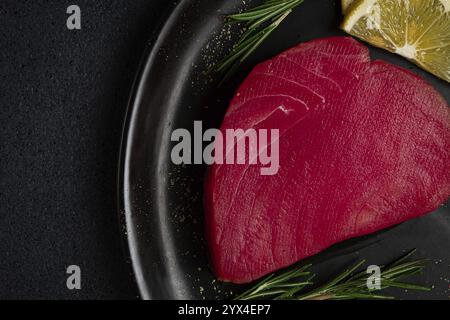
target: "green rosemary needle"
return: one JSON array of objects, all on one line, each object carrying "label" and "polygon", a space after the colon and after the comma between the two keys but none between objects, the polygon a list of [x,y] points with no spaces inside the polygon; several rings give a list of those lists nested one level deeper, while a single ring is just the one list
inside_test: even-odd
[{"label": "green rosemary needle", "polygon": [[256,285],[235,298],[237,300],[249,300],[261,298],[268,298],[274,296],[283,296],[287,293],[293,291],[298,291],[307,285],[312,284],[309,280],[303,281],[297,281],[299,277],[311,276],[310,272],[306,270],[312,265],[310,264],[284,272],[278,275],[272,274],[268,276]]},{"label": "green rosemary needle", "polygon": [[403,282],[403,279],[413,275],[419,273],[424,269],[426,260],[418,260],[410,262],[405,261],[414,254],[416,250],[412,250],[407,254],[389,265],[381,267],[380,284],[380,290],[370,290],[367,286],[367,280],[370,275],[364,270],[356,272],[365,264],[364,260],[351,267],[340,274],[324,285],[308,290],[307,287],[313,284],[311,281],[315,275],[311,272],[307,271],[311,266],[310,264],[276,274],[269,275],[251,288],[238,296],[234,299],[241,300],[266,299],[283,300],[336,300],[359,299],[394,299],[396,297],[379,294],[379,291],[390,287],[414,290],[429,291],[430,288],[420,285]]},{"label": "green rosemary needle", "polygon": [[243,12],[227,16],[228,22],[235,22],[244,23],[244,32],[227,56],[217,64],[214,68],[216,72],[225,74],[224,80],[228,78],[237,68],[240,64],[248,58],[280,24],[292,11],[296,7],[305,0],[267,0],[261,5]]}]

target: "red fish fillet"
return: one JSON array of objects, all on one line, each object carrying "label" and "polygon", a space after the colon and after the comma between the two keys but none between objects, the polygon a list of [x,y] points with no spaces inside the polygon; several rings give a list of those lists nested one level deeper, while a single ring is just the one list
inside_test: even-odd
[{"label": "red fish fillet", "polygon": [[371,61],[367,48],[351,38],[334,37],[301,44],[256,67],[240,87],[230,105],[221,128],[222,133],[228,128],[279,129],[279,169],[276,175],[261,175],[261,165],[215,164],[209,167],[206,184],[206,228],[213,269],[220,279],[237,283],[248,282],[319,252],[334,244],[350,238],[366,235],[432,211],[450,197],[450,112],[446,101],[425,81],[406,70],[382,61]]}]

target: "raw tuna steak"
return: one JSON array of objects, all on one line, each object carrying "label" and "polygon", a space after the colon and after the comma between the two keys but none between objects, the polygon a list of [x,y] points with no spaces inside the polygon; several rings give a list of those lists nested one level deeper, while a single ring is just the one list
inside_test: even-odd
[{"label": "raw tuna steak", "polygon": [[319,252],[332,245],[347,239],[371,233],[432,211],[450,197],[450,113],[446,101],[426,82],[408,71],[382,61],[370,61],[368,50],[352,38],[336,37],[304,43],[256,67],[240,87],[230,105],[221,129],[234,128],[279,129],[279,169],[276,175],[261,175],[261,165],[212,165],[209,169],[206,185],[206,226],[213,268],[220,279],[237,283],[245,283]]}]

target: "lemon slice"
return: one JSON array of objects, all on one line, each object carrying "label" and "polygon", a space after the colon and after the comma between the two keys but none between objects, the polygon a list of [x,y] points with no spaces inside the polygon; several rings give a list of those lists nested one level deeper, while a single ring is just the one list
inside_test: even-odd
[{"label": "lemon slice", "polygon": [[355,0],[341,0],[342,13],[345,14],[350,6],[354,1]]},{"label": "lemon slice", "polygon": [[412,61],[424,69],[445,80],[450,82],[450,0],[355,0],[349,9],[340,28],[345,31],[375,46],[383,48],[400,55]]}]

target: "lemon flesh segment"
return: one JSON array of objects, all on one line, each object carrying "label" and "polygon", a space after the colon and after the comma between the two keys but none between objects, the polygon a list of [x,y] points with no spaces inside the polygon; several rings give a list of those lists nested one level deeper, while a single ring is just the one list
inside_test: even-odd
[{"label": "lemon flesh segment", "polygon": [[345,14],[350,6],[354,1],[355,0],[341,0],[342,13]]},{"label": "lemon flesh segment", "polygon": [[450,0],[356,0],[348,10],[341,27],[345,31],[375,46],[383,48],[400,55],[412,61],[424,69],[445,80],[450,82]]}]

